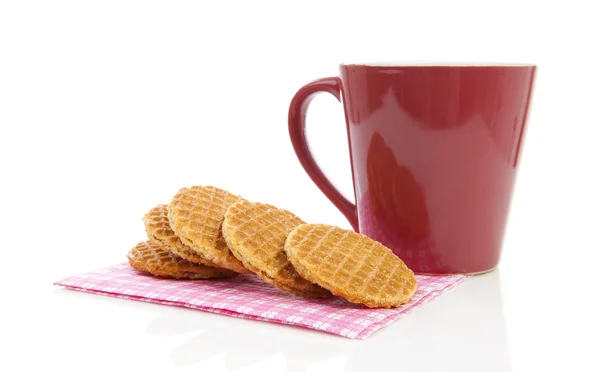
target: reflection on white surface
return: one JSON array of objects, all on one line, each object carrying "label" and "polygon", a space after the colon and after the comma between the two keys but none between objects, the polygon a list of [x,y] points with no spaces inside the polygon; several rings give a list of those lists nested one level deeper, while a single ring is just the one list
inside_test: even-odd
[{"label": "reflection on white surface", "polygon": [[[368,369],[381,370],[392,367],[395,360],[399,369],[410,371],[512,371],[511,366],[506,331],[499,277],[501,273],[497,270],[490,273],[470,278],[457,287],[454,291],[437,299],[432,303],[415,311],[413,315],[400,320],[388,329],[377,333],[358,348],[349,358],[348,371],[363,371]],[[389,355],[396,355],[391,360]]]},{"label": "reflection on white surface", "polygon": [[312,372],[346,370],[345,362],[348,351],[354,349],[357,345],[356,341],[344,339],[331,335],[319,335],[315,338],[314,331],[299,329],[285,325],[261,324],[258,328],[256,322],[240,319],[227,319],[235,322],[236,330],[224,329],[224,325],[221,321],[222,316],[214,315],[216,322],[209,322],[203,317],[198,319],[196,323],[190,323],[190,317],[160,316],[150,322],[147,329],[148,333],[155,335],[172,336],[194,330],[192,336],[169,353],[171,359],[175,365],[187,365],[199,363],[204,367],[207,360],[214,358],[223,358],[228,371],[263,371],[270,370],[305,371]]},{"label": "reflection on white surface", "polygon": [[197,316],[191,311],[166,311],[150,322],[146,330],[150,335],[162,337],[185,336],[182,343],[167,352],[172,363],[180,367],[224,367],[229,371],[256,371],[277,370],[319,372],[381,370],[400,369],[410,371],[511,371],[499,278],[500,272],[495,272],[470,278],[451,292],[438,298],[364,341],[347,339],[288,326],[269,324],[209,314]]}]

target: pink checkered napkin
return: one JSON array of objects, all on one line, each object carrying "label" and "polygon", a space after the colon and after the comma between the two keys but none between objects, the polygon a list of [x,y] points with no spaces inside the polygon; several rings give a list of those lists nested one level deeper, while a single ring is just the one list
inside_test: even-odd
[{"label": "pink checkered napkin", "polygon": [[279,290],[250,275],[241,275],[230,279],[198,281],[162,279],[141,273],[133,269],[127,263],[123,263],[100,270],[63,279],[55,284],[76,290],[136,300],[184,307],[237,317],[300,326],[352,338],[365,339],[377,330],[388,325],[404,315],[423,305],[431,299],[444,293],[464,280],[465,276],[417,276],[419,287],[410,302],[396,309],[371,309],[350,303],[338,297],[322,300],[310,300],[298,297]]}]

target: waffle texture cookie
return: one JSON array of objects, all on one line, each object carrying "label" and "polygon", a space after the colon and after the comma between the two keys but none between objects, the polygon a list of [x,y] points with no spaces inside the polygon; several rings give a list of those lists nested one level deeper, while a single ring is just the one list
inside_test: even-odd
[{"label": "waffle texture cookie", "polygon": [[232,253],[249,269],[255,273],[263,280],[285,291],[308,298],[322,298],[332,296],[329,291],[301,277],[289,261],[284,250],[285,241],[288,235],[295,227],[305,223],[301,219],[289,211],[266,204],[251,202],[244,200],[233,204],[227,209],[222,227],[223,235]]},{"label": "waffle texture cookie", "polygon": [[215,265],[203,256],[197,253],[191,248],[183,243],[179,237],[174,233],[169,224],[167,213],[167,206],[163,204],[153,208],[144,215],[143,220],[148,238],[152,241],[156,242],[161,247],[174,254],[191,262],[211,266]]},{"label": "waffle texture cookie", "polygon": [[214,267],[196,264],[176,256],[159,246],[161,244],[151,241],[146,241],[138,244],[130,250],[127,256],[130,265],[137,270],[157,276],[181,279],[210,279],[225,278],[237,275],[235,272]]},{"label": "waffle texture cookie", "polygon": [[251,273],[230,251],[221,233],[221,228],[227,208],[232,204],[243,199],[226,191],[210,186],[203,187],[193,186],[189,188],[182,188],[173,198],[167,208],[169,224],[176,235],[199,255],[205,258],[214,265],[241,273]]},{"label": "waffle texture cookie", "polygon": [[351,302],[363,304],[369,307],[391,308],[404,304],[412,297],[418,285],[413,272],[389,249],[378,242],[356,232],[321,224],[305,224],[297,226],[288,236],[284,248],[288,258],[301,276],[329,290],[334,294],[344,298]]}]

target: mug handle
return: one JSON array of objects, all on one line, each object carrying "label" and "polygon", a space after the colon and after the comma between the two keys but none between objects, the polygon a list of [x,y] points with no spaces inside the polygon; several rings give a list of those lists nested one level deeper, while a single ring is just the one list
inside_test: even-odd
[{"label": "mug handle", "polygon": [[349,222],[354,230],[358,232],[358,217],[356,205],[343,196],[333,185],[327,178],[317,164],[309,149],[305,133],[306,115],[309,105],[312,100],[318,93],[325,92],[332,94],[340,101],[341,89],[341,81],[339,77],[329,77],[316,80],[302,87],[295,95],[290,103],[288,119],[289,135],[296,154],[301,164],[306,172],[317,186],[334,205],[339,209]]}]

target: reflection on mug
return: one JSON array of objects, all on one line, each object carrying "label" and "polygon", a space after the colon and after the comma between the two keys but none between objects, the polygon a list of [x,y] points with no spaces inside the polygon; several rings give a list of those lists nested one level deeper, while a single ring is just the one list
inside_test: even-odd
[{"label": "reflection on mug", "polygon": [[425,200],[422,190],[412,172],[405,166],[398,164],[392,150],[385,143],[384,138],[378,133],[374,133],[371,139],[367,155],[368,190],[363,194],[359,201],[360,220],[361,232],[379,241],[393,250],[395,254],[402,258],[409,267],[420,272],[432,271],[441,269],[441,265],[437,256],[434,251],[434,246],[430,231],[429,217]]},{"label": "reflection on mug", "polygon": [[374,212],[379,216],[383,216],[405,236],[417,240],[426,237],[429,232],[429,224],[427,211],[423,194],[412,173],[408,168],[397,164],[391,149],[387,146],[379,133],[375,133],[372,137],[367,157],[368,186],[370,194],[370,201]]}]

